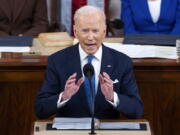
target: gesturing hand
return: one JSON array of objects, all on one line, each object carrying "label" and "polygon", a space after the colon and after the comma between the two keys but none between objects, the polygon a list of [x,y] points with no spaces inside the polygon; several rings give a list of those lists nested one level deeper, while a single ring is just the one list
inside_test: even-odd
[{"label": "gesturing hand", "polygon": [[113,102],[114,96],[114,95],[113,91],[114,93],[113,88],[113,81],[112,81],[107,73],[103,72],[102,76],[100,73],[99,78],[101,90],[106,99]]},{"label": "gesturing hand", "polygon": [[74,74],[70,76],[66,82],[63,94],[62,95],[62,101],[70,98],[79,90],[79,88],[83,82],[84,80],[84,79],[82,76],[77,82],[76,84],[76,79],[77,73],[74,73]]}]

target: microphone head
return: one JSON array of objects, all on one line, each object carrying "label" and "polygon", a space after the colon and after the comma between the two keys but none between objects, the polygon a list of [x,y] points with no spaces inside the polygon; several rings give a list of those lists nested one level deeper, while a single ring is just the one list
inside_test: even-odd
[{"label": "microphone head", "polygon": [[94,74],[94,69],[92,65],[92,64],[89,63],[87,64],[83,67],[83,72],[85,76],[89,79],[91,79],[91,78]]}]

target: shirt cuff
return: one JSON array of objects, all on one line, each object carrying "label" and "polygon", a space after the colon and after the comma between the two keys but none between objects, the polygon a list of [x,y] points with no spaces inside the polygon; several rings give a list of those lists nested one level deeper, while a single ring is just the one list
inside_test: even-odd
[{"label": "shirt cuff", "polygon": [[66,104],[70,99],[70,98],[63,101],[61,101],[63,92],[61,92],[59,96],[59,98],[57,104],[57,108],[60,108]]},{"label": "shirt cuff", "polygon": [[114,102],[107,100],[108,102],[116,108],[118,105],[120,101],[116,92],[112,92],[114,93]]}]

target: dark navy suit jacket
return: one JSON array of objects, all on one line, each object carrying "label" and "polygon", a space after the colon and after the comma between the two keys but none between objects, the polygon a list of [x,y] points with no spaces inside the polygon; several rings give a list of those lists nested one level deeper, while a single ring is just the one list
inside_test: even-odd
[{"label": "dark navy suit jacket", "polygon": [[161,4],[161,8],[160,15],[158,22],[156,23],[153,22],[148,6],[147,0],[122,0],[121,17],[124,23],[124,33],[127,34],[141,34],[145,33],[166,34],[180,34],[180,0],[162,0]]},{"label": "dark navy suit jacket", "polygon": [[[89,110],[84,87],[84,84],[82,84],[79,90],[62,108],[58,109],[57,106],[57,102],[59,97],[59,93],[63,91],[66,82],[70,75],[77,72],[77,79],[83,76],[82,75],[79,51],[78,48],[78,44],[71,47],[60,51],[54,54],[49,57],[48,62],[47,71],[45,76],[45,80],[41,89],[37,97],[36,102],[35,108],[37,116],[41,118],[46,118],[54,114],[60,117],[90,117],[91,115]],[[102,44],[103,51],[102,55],[101,72],[105,72],[111,76],[109,77],[113,80],[117,79],[119,82],[114,85],[114,91],[116,91],[120,100],[120,102],[117,108],[114,108],[110,103],[105,100],[105,98],[100,89],[99,85],[95,100],[95,117],[101,119],[113,119],[118,118],[121,112],[130,118],[138,118],[142,116],[143,110],[143,104],[141,100],[139,95],[137,86],[134,78],[131,59],[127,56],[121,53],[106,47]]]}]

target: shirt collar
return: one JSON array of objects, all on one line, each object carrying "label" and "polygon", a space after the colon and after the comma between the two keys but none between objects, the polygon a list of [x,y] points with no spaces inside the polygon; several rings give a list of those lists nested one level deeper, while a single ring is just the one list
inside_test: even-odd
[{"label": "shirt collar", "polygon": [[[84,61],[88,55],[82,48],[80,44],[79,45],[80,59],[82,61]],[[98,50],[93,56],[94,56],[96,60],[100,61],[102,57],[102,45],[101,45]]]}]

